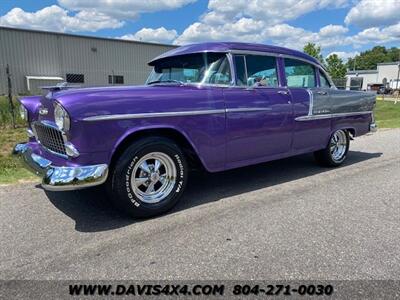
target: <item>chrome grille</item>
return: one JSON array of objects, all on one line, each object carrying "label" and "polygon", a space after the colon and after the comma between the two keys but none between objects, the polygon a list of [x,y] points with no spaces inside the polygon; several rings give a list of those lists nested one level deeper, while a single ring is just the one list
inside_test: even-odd
[{"label": "chrome grille", "polygon": [[35,123],[33,124],[36,137],[37,139],[40,144],[49,150],[63,155],[66,155],[66,149],[65,149],[63,136],[61,131],[57,129],[42,123]]}]

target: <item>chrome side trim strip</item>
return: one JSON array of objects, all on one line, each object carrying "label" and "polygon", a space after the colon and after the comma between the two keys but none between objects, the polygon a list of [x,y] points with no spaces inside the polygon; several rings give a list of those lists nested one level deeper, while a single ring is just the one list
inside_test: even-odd
[{"label": "chrome side trim strip", "polygon": [[215,109],[213,110],[206,110],[190,111],[168,112],[147,113],[127,114],[102,115],[97,116],[87,117],[82,120],[86,121],[112,120],[133,119],[144,118],[169,117],[186,116],[199,115],[218,114],[225,113],[225,109]]},{"label": "chrome side trim strip", "polygon": [[358,112],[338,113],[330,114],[312,115],[302,116],[295,118],[295,121],[307,121],[323,119],[327,119],[340,117],[355,116],[361,115],[370,114],[373,112],[371,111],[364,111],[362,112]]},{"label": "chrome side trim strip", "polygon": [[234,108],[222,109],[206,110],[190,111],[168,112],[147,113],[127,114],[120,114],[106,115],[102,115],[87,117],[82,120],[87,121],[93,121],[114,120],[132,119],[147,118],[167,117],[190,116],[200,115],[219,114],[231,112],[242,112],[265,111],[270,111],[273,109],[267,107],[263,108],[259,108],[255,107],[256,108]]},{"label": "chrome side trim strip", "polygon": [[312,91],[310,89],[306,89],[307,93],[308,91],[309,97],[309,111],[308,115],[311,116],[312,116],[313,112],[313,101],[314,103],[313,95]]},{"label": "chrome side trim strip", "polygon": [[227,108],[226,111],[227,113],[240,112],[249,112],[266,111],[270,111],[273,109],[268,107],[263,108],[259,108],[255,107],[256,108]]}]

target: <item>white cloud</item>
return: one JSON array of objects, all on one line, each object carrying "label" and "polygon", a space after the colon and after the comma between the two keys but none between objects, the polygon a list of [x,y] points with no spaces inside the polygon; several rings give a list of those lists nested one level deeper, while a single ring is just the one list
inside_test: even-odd
[{"label": "white cloud", "polygon": [[324,8],[334,8],[341,7],[348,4],[349,0],[309,0],[307,1],[291,0],[220,0],[210,0],[208,6],[209,12],[203,16],[203,22],[208,22],[211,20],[223,22],[232,18],[239,19],[243,17],[248,17],[264,21],[269,24],[277,24],[289,20],[295,19],[307,13]]},{"label": "white cloud", "polygon": [[234,22],[217,26],[211,25],[205,23],[197,22],[191,25],[175,40],[175,44],[184,44],[193,43],[201,41],[208,41],[212,40],[217,41],[236,41],[259,42],[263,40],[263,36],[266,26],[265,22],[247,18],[242,18]]},{"label": "white cloud", "polygon": [[259,42],[268,42],[291,48],[302,49],[305,44],[309,42],[316,43],[325,48],[340,46],[349,44],[351,41],[343,35],[348,29],[338,25],[329,25],[324,27],[318,32],[313,32],[286,24],[269,25],[264,21],[247,18],[242,18],[234,22],[219,25],[197,22],[189,26],[175,41],[176,44],[185,44],[203,41],[207,41],[211,40],[218,41],[234,41]]},{"label": "white cloud", "polygon": [[345,62],[348,62],[346,61],[350,58],[356,57],[354,56],[361,54],[357,51],[346,52],[342,51],[335,51],[330,53],[326,56],[328,57],[334,54],[335,54]]},{"label": "white cloud", "polygon": [[137,18],[140,13],[175,9],[196,1],[197,0],[146,0],[142,1],[138,0],[58,0],[60,6],[56,5],[49,6],[34,12],[28,12],[18,7],[14,8],[4,15],[0,17],[0,25],[4,26],[28,28],[63,32],[68,31],[72,32],[87,31],[93,32],[102,29],[109,28],[113,29],[121,27],[125,24],[124,20]]},{"label": "white cloud", "polygon": [[362,28],[367,28],[394,24],[400,21],[400,0],[361,0],[350,10],[345,19],[345,24],[353,24],[358,26]]},{"label": "white cloud", "polygon": [[320,36],[326,36],[326,37],[330,36],[334,36],[344,34],[349,31],[348,30],[348,29],[340,25],[333,25],[331,24],[321,28],[319,31]]},{"label": "white cloud", "polygon": [[311,32],[298,27],[293,27],[283,22],[291,20],[315,10],[342,7],[348,4],[349,0],[309,0],[305,1],[291,0],[210,0],[208,6],[208,12],[202,15],[198,21],[192,24],[184,30],[182,34],[175,40],[175,44],[185,44],[209,40],[220,41],[272,42],[288,47],[301,49],[308,42],[315,42],[320,43],[323,47],[347,43],[342,36],[349,30],[345,27],[331,24],[322,28],[319,32]]},{"label": "white cloud", "polygon": [[119,38],[129,40],[134,40],[150,42],[161,43],[172,43],[174,39],[176,39],[178,35],[176,30],[168,30],[163,27],[161,27],[156,29],[148,28],[144,28],[140,30],[134,34],[130,34],[119,37]]},{"label": "white cloud", "polygon": [[375,44],[382,44],[384,43],[400,41],[400,22],[397,24],[381,28],[375,27],[368,28],[358,33],[354,36],[349,38],[354,44],[358,45],[374,43]]},{"label": "white cloud", "polygon": [[59,5],[74,11],[83,10],[94,10],[115,18],[122,19],[136,19],[140,13],[168,10],[176,9],[196,1],[197,0],[111,0],[113,1],[107,0],[58,0]]},{"label": "white cloud", "polygon": [[81,11],[74,15],[69,15],[68,11],[56,5],[52,5],[32,13],[24,11],[20,8],[14,8],[5,15],[0,17],[0,25],[4,26],[30,28],[35,29],[57,31],[70,31],[74,32],[81,31],[95,31],[106,28],[118,28],[123,26],[123,22],[100,13],[88,10]]}]

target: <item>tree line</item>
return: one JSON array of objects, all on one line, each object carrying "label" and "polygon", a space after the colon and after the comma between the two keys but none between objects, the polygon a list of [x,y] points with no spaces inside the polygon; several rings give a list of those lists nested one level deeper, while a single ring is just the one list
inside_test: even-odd
[{"label": "tree line", "polygon": [[331,77],[339,79],[345,78],[347,70],[367,70],[376,69],[378,63],[391,62],[400,61],[400,48],[393,47],[391,48],[387,48],[383,46],[376,46],[369,50],[364,51],[352,58],[349,58],[346,64],[337,54],[333,54],[324,59],[321,52],[321,47],[313,43],[309,43],[304,46],[303,51],[307,54],[319,60],[326,68]]}]

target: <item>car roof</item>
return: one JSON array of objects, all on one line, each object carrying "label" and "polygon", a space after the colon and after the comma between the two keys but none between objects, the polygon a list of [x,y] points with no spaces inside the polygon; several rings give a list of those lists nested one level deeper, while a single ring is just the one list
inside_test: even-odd
[{"label": "car roof", "polygon": [[295,50],[283,47],[261,44],[251,43],[229,42],[209,42],[207,43],[200,43],[187,45],[176,48],[164,53],[150,61],[149,65],[153,66],[159,61],[168,57],[184,55],[197,53],[210,52],[218,52],[243,51],[250,51],[265,52],[277,54],[281,54],[300,58],[311,62],[315,64],[321,65],[321,63],[316,59],[302,52]]}]

